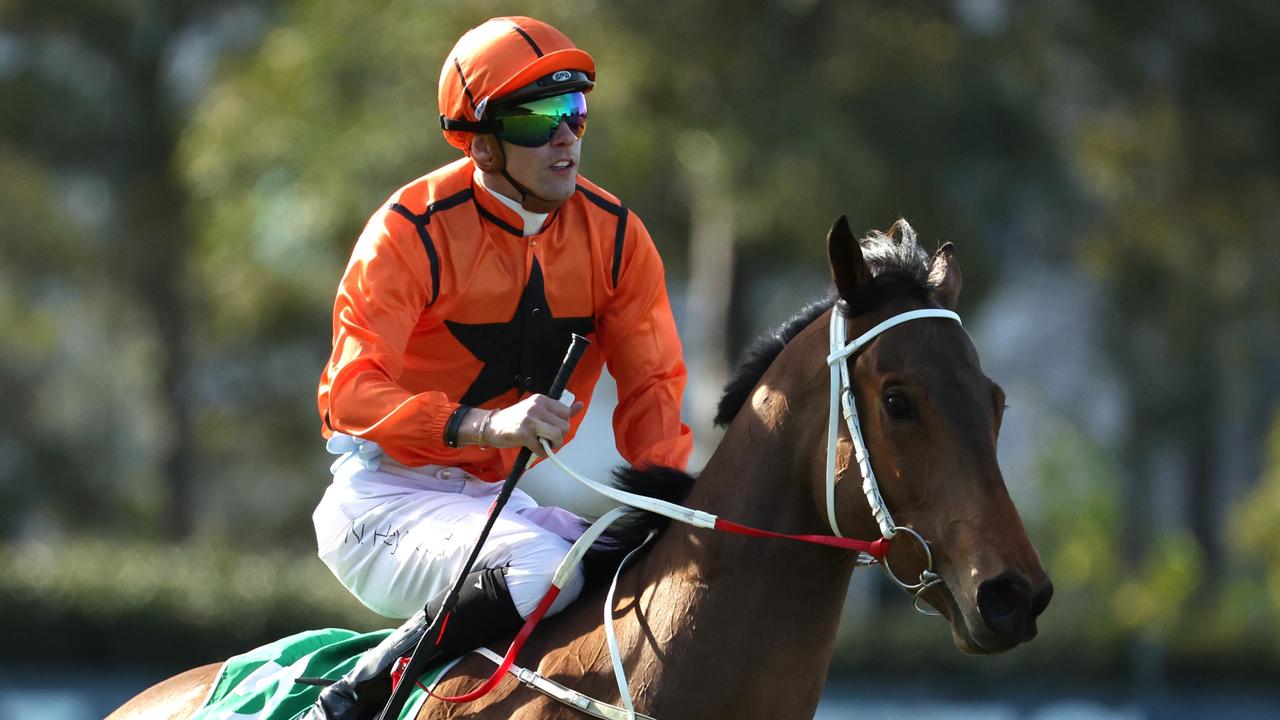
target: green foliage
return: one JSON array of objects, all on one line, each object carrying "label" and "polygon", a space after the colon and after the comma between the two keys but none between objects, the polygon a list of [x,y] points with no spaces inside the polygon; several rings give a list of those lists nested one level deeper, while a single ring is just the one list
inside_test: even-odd
[{"label": "green foliage", "polygon": [[[1076,248],[1082,265],[1104,282],[1115,314],[1109,337],[1132,396],[1133,420],[1127,432],[1134,472],[1152,473],[1147,465],[1167,447],[1177,446],[1184,473],[1173,481],[1189,500],[1183,518],[1213,573],[1222,565],[1225,543],[1215,510],[1226,485],[1218,475],[1238,449],[1223,448],[1224,397],[1242,397],[1236,416],[1259,418],[1280,396],[1270,369],[1280,360],[1280,345],[1269,328],[1280,309],[1280,263],[1271,238],[1278,226],[1274,209],[1280,198],[1280,147],[1255,129],[1280,123],[1277,90],[1243,81],[1244,70],[1280,38],[1280,15],[1274,6],[1230,4],[1211,14],[1206,6],[1168,14],[1146,3],[1124,9],[1096,7],[1081,15],[1080,22],[1106,23],[1120,32],[1076,40],[1082,72],[1111,72],[1106,81],[1087,83],[1098,96],[1063,129],[1078,151],[1072,159],[1079,186],[1097,206]],[[1152,488],[1171,479],[1151,476],[1136,481]],[[1146,523],[1136,504],[1125,511],[1139,523]],[[1254,441],[1261,434],[1251,429],[1239,432]]]},{"label": "green foliage", "polygon": [[1273,415],[1267,439],[1262,476],[1254,489],[1239,501],[1230,518],[1232,557],[1237,572],[1223,599],[1225,634],[1233,639],[1269,642],[1273,648],[1280,633],[1280,408]]},{"label": "green foliage", "polygon": [[[1176,613],[1164,613],[1152,626],[1165,638],[1172,665],[1191,677],[1228,672],[1240,680],[1256,679],[1269,681],[1280,668],[1280,537],[1276,532],[1280,524],[1280,412],[1275,412],[1270,426],[1262,475],[1255,487],[1238,500],[1230,512],[1227,521],[1228,553],[1219,583],[1210,587],[1200,584],[1190,598],[1186,598],[1191,573],[1185,569],[1200,557],[1195,545],[1184,541],[1182,548],[1168,548],[1165,577],[1148,578],[1138,592],[1158,604],[1173,605],[1160,595],[1164,593],[1183,600]],[[1178,565],[1183,566],[1183,577],[1178,577]],[[1181,554],[1194,558],[1190,563]]]},{"label": "green foliage", "polygon": [[[0,335],[0,394],[6,410],[0,418],[0,535],[9,536],[26,528],[74,523],[97,523],[120,530],[148,515],[157,493],[151,461],[157,432],[146,371],[154,356],[134,309],[120,299],[110,281],[99,272],[107,249],[93,234],[85,214],[101,187],[89,182],[61,189],[54,171],[24,150],[0,142],[0,217],[4,217],[4,262],[0,264]],[[92,501],[93,495],[125,497],[109,511]],[[104,476],[100,471],[107,458],[117,472]],[[114,352],[113,362],[103,362],[102,355]]]},{"label": "green foliage", "polygon": [[[1126,574],[1121,557],[1120,468],[1110,451],[1073,426],[1063,423],[1055,431],[1039,454],[1033,476],[1040,504],[1038,514],[1028,523],[1028,531],[1042,555],[1042,561],[1054,583],[1056,593],[1049,609],[1039,624],[1043,640],[1049,645],[1069,644],[1085,666],[1108,667],[1124,642],[1124,627],[1114,611],[1113,601]],[[1044,651],[1037,647],[1032,652],[1039,656]]]},{"label": "green foliage", "polygon": [[1280,613],[1280,409],[1271,422],[1267,439],[1264,469],[1258,485],[1249,495],[1242,499],[1234,515],[1232,525],[1236,548],[1243,554],[1243,558],[1258,563],[1265,571],[1268,585],[1267,596],[1274,609]]},{"label": "green foliage", "polygon": [[1203,552],[1188,532],[1173,532],[1160,535],[1154,551],[1146,558],[1142,568],[1118,585],[1111,597],[1113,612],[1121,626],[1131,631],[1143,630],[1145,636],[1168,642],[1176,638],[1193,612],[1190,601],[1203,579]]},{"label": "green foliage", "polygon": [[1083,643],[1112,643],[1118,635],[1135,633],[1168,641],[1188,614],[1192,594],[1204,577],[1199,547],[1185,532],[1170,530],[1160,534],[1154,550],[1132,569],[1125,564],[1125,517],[1122,511],[1122,467],[1112,453],[1072,427],[1061,427],[1042,452],[1035,475],[1043,508],[1031,531],[1057,588],[1051,614],[1046,616],[1045,626],[1066,628]]}]

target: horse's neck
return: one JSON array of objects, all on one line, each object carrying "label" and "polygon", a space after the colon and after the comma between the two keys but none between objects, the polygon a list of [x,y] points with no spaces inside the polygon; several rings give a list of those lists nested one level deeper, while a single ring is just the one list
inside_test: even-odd
[{"label": "horse's neck", "polygon": [[[653,645],[654,662],[640,663],[636,686],[648,688],[658,711],[666,709],[675,717],[793,717],[812,712],[826,676],[843,602],[854,564],[848,553],[786,540],[755,539],[674,525],[631,578],[643,589],[636,617],[644,643]],[[778,373],[770,391],[757,390],[703,471],[687,504],[749,525],[786,532],[823,533],[809,476],[818,468],[813,455],[822,448],[821,421],[790,414],[786,405],[824,414],[823,405],[814,403],[806,373]],[[798,375],[803,387],[786,387],[786,378]],[[763,392],[784,403],[774,408]],[[667,698],[678,698],[679,707],[670,706]],[[705,701],[706,715],[694,712]]]}]

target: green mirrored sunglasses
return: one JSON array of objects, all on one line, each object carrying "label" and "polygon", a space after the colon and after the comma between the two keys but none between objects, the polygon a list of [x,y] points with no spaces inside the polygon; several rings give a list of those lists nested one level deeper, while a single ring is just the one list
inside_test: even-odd
[{"label": "green mirrored sunglasses", "polygon": [[495,111],[494,118],[498,126],[494,133],[499,139],[525,147],[539,147],[549,142],[555,135],[562,123],[566,123],[577,138],[581,138],[585,132],[587,117],[585,97],[582,92],[573,92],[536,100]]}]

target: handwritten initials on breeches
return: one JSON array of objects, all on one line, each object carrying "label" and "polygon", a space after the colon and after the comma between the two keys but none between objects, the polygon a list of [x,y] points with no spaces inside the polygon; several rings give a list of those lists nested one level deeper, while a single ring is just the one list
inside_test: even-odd
[{"label": "handwritten initials on breeches", "polygon": [[[351,462],[337,469],[333,482],[313,515],[320,556],[346,588],[372,610],[387,617],[406,618],[421,609],[427,600],[447,588],[469,553],[500,485],[474,479],[456,468],[407,468],[385,465],[375,471]],[[527,617],[549,587],[553,573],[571,544],[565,537],[575,537],[582,529],[576,517],[560,509],[539,507],[531,497],[517,489],[494,527],[478,559],[478,567],[506,567],[507,584],[518,611]],[[582,590],[581,572],[560,594],[552,613],[567,605]]]}]

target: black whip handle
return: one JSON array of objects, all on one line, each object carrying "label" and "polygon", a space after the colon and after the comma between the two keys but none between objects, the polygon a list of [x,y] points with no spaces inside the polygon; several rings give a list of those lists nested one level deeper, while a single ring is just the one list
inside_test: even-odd
[{"label": "black whip handle", "polygon": [[[379,720],[395,720],[408,699],[417,680],[426,669],[425,665],[432,657],[434,653],[424,652],[424,648],[435,648],[443,620],[457,604],[461,589],[498,517],[532,458],[532,451],[526,447],[521,450],[508,477],[504,482],[491,511],[466,563],[461,568],[454,583],[428,628],[419,640],[412,653],[400,681],[379,716]],[[577,364],[590,343],[586,338],[574,333],[564,359],[547,394],[552,399],[559,400]]]}]

